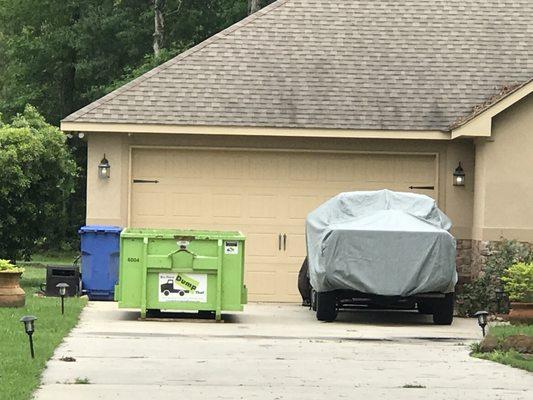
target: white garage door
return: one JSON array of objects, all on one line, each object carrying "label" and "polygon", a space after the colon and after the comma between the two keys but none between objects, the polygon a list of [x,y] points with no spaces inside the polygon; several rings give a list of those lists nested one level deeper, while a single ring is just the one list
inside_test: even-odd
[{"label": "white garage door", "polygon": [[306,253],[305,246],[304,223],[307,213],[335,194],[345,191],[383,189],[409,191],[410,186],[424,187],[412,190],[434,196],[435,191],[430,188],[436,183],[436,155],[362,154],[307,152],[257,151],[189,149],[132,148],[132,174],[130,216],[130,227],[239,230],[247,236],[246,251],[245,279],[251,301],[299,301],[297,286],[297,274]]}]

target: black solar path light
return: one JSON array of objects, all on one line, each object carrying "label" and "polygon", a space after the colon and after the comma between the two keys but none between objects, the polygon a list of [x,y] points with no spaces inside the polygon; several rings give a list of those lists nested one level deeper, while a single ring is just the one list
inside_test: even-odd
[{"label": "black solar path light", "polygon": [[70,286],[66,283],[61,282],[56,285],[56,288],[58,288],[59,294],[61,298],[61,312],[63,316],[64,314],[64,298],[66,294],[66,290]]},{"label": "black solar path light", "polygon": [[481,327],[483,335],[484,337],[485,335],[485,328],[487,324],[488,316],[489,313],[486,311],[479,311],[474,314],[478,321],[478,325]]},{"label": "black solar path light", "polygon": [[34,325],[34,321],[38,319],[34,316],[23,316],[19,321],[24,323],[24,325],[25,331],[29,338],[30,350],[32,359],[33,358],[35,358],[34,351],[32,335],[33,335],[35,326]]}]

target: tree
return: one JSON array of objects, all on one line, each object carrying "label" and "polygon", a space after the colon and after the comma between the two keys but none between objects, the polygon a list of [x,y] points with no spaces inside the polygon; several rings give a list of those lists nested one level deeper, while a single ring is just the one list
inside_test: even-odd
[{"label": "tree", "polygon": [[261,8],[260,4],[260,0],[248,0],[248,14],[250,15],[254,13],[260,9]]},{"label": "tree", "polygon": [[67,200],[74,186],[74,179],[76,175],[76,165],[65,143],[65,137],[59,129],[46,123],[43,117],[32,106],[27,106],[22,114],[17,115],[10,124],[0,124],[0,197],[0,258],[15,260],[29,257],[37,245],[41,242],[65,236],[65,221]]},{"label": "tree", "polygon": [[164,18],[165,0],[153,0],[154,12],[154,33],[153,48],[155,57],[159,57],[161,50],[163,46],[164,32]]}]

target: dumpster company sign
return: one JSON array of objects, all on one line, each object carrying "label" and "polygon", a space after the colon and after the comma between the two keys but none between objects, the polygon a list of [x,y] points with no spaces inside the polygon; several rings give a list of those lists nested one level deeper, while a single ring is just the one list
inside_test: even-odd
[{"label": "dumpster company sign", "polygon": [[179,273],[175,274],[163,273],[159,273],[159,302],[207,302],[207,274],[187,274]]}]

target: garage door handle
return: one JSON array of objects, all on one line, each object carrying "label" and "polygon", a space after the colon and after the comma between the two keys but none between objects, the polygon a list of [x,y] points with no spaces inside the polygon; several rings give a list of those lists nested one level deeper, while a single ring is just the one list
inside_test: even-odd
[{"label": "garage door handle", "polygon": [[282,247],[282,237],[281,232],[278,236],[278,250],[281,251]]},{"label": "garage door handle", "polygon": [[137,179],[133,179],[133,183],[159,183],[159,181],[157,180],[151,180]]},{"label": "garage door handle", "polygon": [[286,251],[287,237],[287,235],[285,234],[283,234],[283,243],[284,251]]}]

